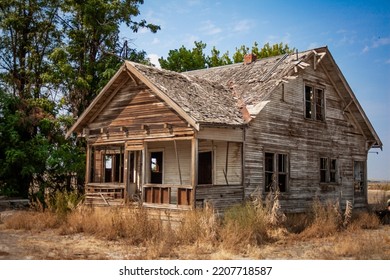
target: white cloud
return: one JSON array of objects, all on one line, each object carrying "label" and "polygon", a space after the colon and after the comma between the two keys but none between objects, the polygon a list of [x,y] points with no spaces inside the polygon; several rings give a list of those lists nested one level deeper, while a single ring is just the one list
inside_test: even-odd
[{"label": "white cloud", "polygon": [[249,31],[254,25],[253,21],[246,19],[242,20],[241,20],[235,23],[234,26],[233,31],[236,32],[240,32],[238,33]]},{"label": "white cloud", "polygon": [[209,20],[207,21],[205,21],[201,24],[203,25],[199,30],[205,34],[208,35],[214,35],[222,32],[222,29],[218,27],[213,23]]},{"label": "white cloud", "polygon": [[199,41],[200,40],[198,36],[191,34],[190,34],[186,36],[187,37],[183,39],[182,42],[185,47],[190,48],[194,47],[194,43],[195,41]]},{"label": "white cloud", "polygon": [[368,52],[370,48],[366,45],[363,49],[362,52],[363,53],[364,53]]},{"label": "white cloud", "polygon": [[372,48],[375,48],[387,45],[390,45],[390,37],[386,37],[384,38],[379,38],[374,41],[372,45]]},{"label": "white cloud", "polygon": [[148,56],[147,56],[150,60],[151,63],[156,66],[156,67],[161,69],[161,67],[158,60],[160,57],[156,54],[148,54]]},{"label": "white cloud", "polygon": [[362,51],[362,53],[366,53],[372,49],[378,48],[384,46],[390,45],[390,37],[386,37],[382,38],[379,37],[379,38],[372,39],[371,45],[370,46],[366,45]]}]

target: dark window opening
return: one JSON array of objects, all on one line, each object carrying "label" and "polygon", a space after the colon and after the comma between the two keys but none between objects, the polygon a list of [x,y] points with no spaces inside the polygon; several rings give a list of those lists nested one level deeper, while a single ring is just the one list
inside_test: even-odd
[{"label": "dark window opening", "polygon": [[158,184],[162,184],[163,182],[163,152],[151,152],[150,161],[150,166],[151,172],[150,183]]},{"label": "dark window opening", "polygon": [[123,164],[124,154],[122,153],[118,153],[120,154],[105,154],[104,159],[104,182],[110,182],[123,183],[123,175],[124,171]]},{"label": "dark window opening", "polygon": [[264,168],[265,174],[265,192],[274,191],[278,188],[280,192],[286,192],[288,183],[288,158],[287,154],[265,153],[265,164]]},{"label": "dark window opening", "polygon": [[323,157],[321,158],[320,159],[320,182],[323,183],[337,183],[337,159]]},{"label": "dark window opening", "polygon": [[355,161],[354,164],[354,190],[355,194],[364,194],[365,188],[365,162],[363,161]]},{"label": "dark window opening", "polygon": [[315,88],[311,86],[305,86],[305,118],[316,120],[324,121],[325,119],[325,100],[324,91],[323,89]]},{"label": "dark window opening", "polygon": [[212,184],[212,153],[213,152],[210,151],[206,152],[200,152],[198,155],[198,183],[199,185],[203,185]]}]

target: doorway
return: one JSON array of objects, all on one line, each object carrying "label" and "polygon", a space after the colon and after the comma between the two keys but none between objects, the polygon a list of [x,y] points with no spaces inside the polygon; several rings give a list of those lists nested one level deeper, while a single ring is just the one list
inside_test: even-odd
[{"label": "doorway", "polygon": [[200,152],[198,156],[198,185],[211,185],[212,183],[212,151],[208,151],[206,152]]},{"label": "doorway", "polygon": [[127,153],[127,162],[128,176],[127,193],[129,197],[139,194],[141,188],[142,160],[142,151],[140,150],[129,150]]}]

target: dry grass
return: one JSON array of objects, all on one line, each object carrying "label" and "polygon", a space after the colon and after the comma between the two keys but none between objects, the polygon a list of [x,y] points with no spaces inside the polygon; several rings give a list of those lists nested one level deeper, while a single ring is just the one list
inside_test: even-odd
[{"label": "dry grass", "polygon": [[[329,202],[322,203],[316,200],[313,204],[312,214],[300,214],[288,215],[285,221],[276,225],[272,221],[272,207],[258,203],[249,203],[242,205],[238,205],[226,211],[223,218],[218,218],[211,209],[182,212],[181,222],[167,221],[163,223],[159,217],[152,217],[144,208],[100,208],[80,207],[75,210],[64,215],[55,211],[27,211],[19,212],[1,221],[7,229],[20,229],[36,231],[53,230],[60,236],[72,236],[80,234],[87,235],[108,242],[121,242],[129,251],[129,258],[144,259],[234,259],[240,257],[256,259],[269,257],[274,247],[283,247],[283,251],[289,246],[295,246],[296,242],[307,244],[316,242],[321,239],[335,245],[322,248],[321,257],[326,259],[353,258],[357,259],[384,258],[381,252],[381,240],[387,242],[386,246],[390,247],[390,236],[372,234],[372,238],[360,237],[363,231],[370,230],[374,233],[381,226],[377,217],[369,212],[353,212],[348,224],[346,224],[337,202]],[[64,253],[56,256],[60,258],[68,258],[70,254]],[[304,253],[303,257],[311,257],[310,253]],[[47,256],[43,258],[56,258],[55,252],[53,256]],[[286,254],[286,258],[298,255]]]},{"label": "dry grass", "polygon": [[5,227],[9,229],[15,229],[34,230],[39,231],[51,228],[57,228],[61,225],[62,221],[57,217],[59,216],[54,215],[50,212],[46,212],[24,211],[20,211],[12,216],[12,218],[9,218],[4,221]]}]

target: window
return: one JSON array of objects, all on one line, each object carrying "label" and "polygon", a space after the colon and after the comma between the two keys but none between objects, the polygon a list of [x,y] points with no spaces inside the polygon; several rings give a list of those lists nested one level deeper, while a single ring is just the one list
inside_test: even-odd
[{"label": "window", "polygon": [[337,183],[337,159],[324,157],[320,157],[320,182],[323,183]]},{"label": "window", "polygon": [[306,85],[305,88],[305,118],[316,120],[324,121],[325,119],[325,103],[324,90],[322,89]]},{"label": "window", "polygon": [[265,191],[267,192],[271,191],[275,191],[276,187],[282,192],[286,192],[288,183],[288,158],[287,154],[270,153],[266,152],[265,155],[264,169],[265,173]]},{"label": "window", "polygon": [[161,151],[157,152],[151,152],[150,155],[150,183],[158,184],[162,184],[163,182],[163,153],[164,152]]},{"label": "window", "polygon": [[121,149],[117,151],[114,150],[106,151],[107,152],[104,156],[104,163],[103,170],[104,178],[104,182],[108,182],[123,183],[124,165],[123,167],[124,157],[123,150]]},{"label": "window", "polygon": [[354,161],[354,190],[355,194],[364,194],[365,184],[365,161]]}]

